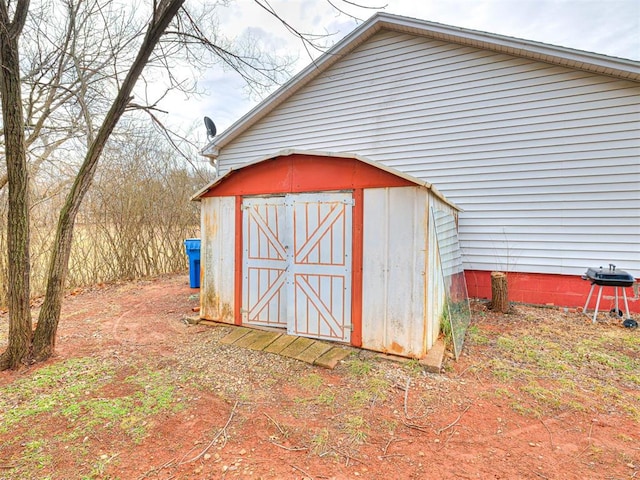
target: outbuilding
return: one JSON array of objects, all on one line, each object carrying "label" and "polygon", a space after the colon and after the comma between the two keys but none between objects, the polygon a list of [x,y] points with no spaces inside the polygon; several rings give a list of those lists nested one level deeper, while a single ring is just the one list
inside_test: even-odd
[{"label": "outbuilding", "polygon": [[295,150],[284,150],[229,171],[197,193],[193,199],[201,202],[201,318],[238,325],[284,329],[290,334],[340,342],[372,350],[421,359],[438,338],[446,306],[446,290],[437,246],[434,217],[447,218],[455,233],[459,209],[429,183],[357,155]]}]

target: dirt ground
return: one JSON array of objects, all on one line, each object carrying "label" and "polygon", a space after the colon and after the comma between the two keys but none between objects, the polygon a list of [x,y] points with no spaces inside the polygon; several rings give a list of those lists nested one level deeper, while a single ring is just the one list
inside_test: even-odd
[{"label": "dirt ground", "polygon": [[[462,358],[456,362],[448,358],[442,374],[426,374],[416,362],[394,362],[357,349],[334,370],[326,370],[286,358],[218,343],[233,327],[190,325],[184,320],[199,303],[184,274],[137,282],[100,286],[70,293],[65,300],[55,357],[44,364],[0,375],[0,478],[5,479],[332,479],[640,479],[640,332],[621,328],[619,322],[605,321],[595,325],[578,313],[519,306],[510,315],[494,315],[481,304],[473,304],[474,317]],[[0,314],[0,348],[6,343],[6,314]]]}]

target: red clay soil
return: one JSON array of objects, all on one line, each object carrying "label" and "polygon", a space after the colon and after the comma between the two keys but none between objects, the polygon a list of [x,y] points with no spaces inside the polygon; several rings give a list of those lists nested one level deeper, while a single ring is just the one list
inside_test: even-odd
[{"label": "red clay soil", "polygon": [[[70,479],[213,479],[230,478],[265,479],[623,479],[640,478],[640,427],[632,417],[597,406],[597,399],[579,409],[558,409],[543,415],[528,415],[513,407],[513,397],[495,394],[501,389],[514,392],[514,383],[505,385],[489,372],[474,368],[487,352],[480,346],[469,345],[459,362],[447,361],[447,371],[437,376],[414,370],[416,365],[391,362],[360,351],[331,371],[276,356],[217,344],[231,327],[188,325],[185,320],[199,304],[185,274],[132,283],[103,286],[74,292],[66,298],[55,355],[45,366],[77,357],[99,358],[116,366],[116,373],[94,396],[113,400],[131,393],[132,385],[122,381],[143,365],[168,374],[179,372],[177,388],[184,403],[181,409],[165,410],[145,421],[146,434],[135,441],[118,429],[98,429],[83,439],[51,442],[48,446],[51,459],[33,478]],[[38,426],[22,424],[0,437],[0,478],[16,478],[10,467],[20,462],[30,435],[59,440],[74,426],[55,415],[41,415],[34,419]],[[36,373],[42,364],[21,371],[0,373],[0,388]],[[485,318],[480,328],[488,334],[505,326]],[[364,371],[354,373],[354,365],[364,366]],[[83,458],[75,451],[82,442]],[[24,438],[12,444],[11,438]]]}]

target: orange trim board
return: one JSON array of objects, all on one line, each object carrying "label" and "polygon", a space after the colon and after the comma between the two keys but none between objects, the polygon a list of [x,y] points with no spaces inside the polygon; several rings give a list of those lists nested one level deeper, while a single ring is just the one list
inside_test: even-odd
[{"label": "orange trim board", "polygon": [[363,189],[355,189],[352,194],[355,202],[352,219],[352,285],[351,300],[352,304],[351,321],[353,326],[351,334],[351,345],[358,347],[362,347],[362,276],[363,254],[363,229],[364,207],[364,194]]},{"label": "orange trim board", "polygon": [[[592,284],[578,276],[568,275],[512,272],[508,274],[508,288],[509,300],[516,302],[540,305],[550,305],[571,308],[583,308]],[[469,298],[491,299],[491,271],[466,270],[465,275]],[[640,313],[640,299],[637,287],[627,287],[626,292],[630,313]],[[603,287],[600,311],[608,310],[614,307],[614,287]],[[597,286],[587,309],[595,309]],[[619,307],[624,311],[623,290],[619,287]]]},{"label": "orange trim board", "polygon": [[333,190],[349,190],[360,188],[409,186],[416,185],[408,180],[353,158],[329,157],[295,154],[279,157],[243,167],[202,195],[202,197],[241,195],[259,195],[326,191]]},{"label": "orange trim board", "polygon": [[236,266],[235,271],[234,285],[235,293],[235,325],[242,325],[242,287],[243,257],[242,253],[243,243],[243,233],[242,196],[235,196],[235,262]]}]

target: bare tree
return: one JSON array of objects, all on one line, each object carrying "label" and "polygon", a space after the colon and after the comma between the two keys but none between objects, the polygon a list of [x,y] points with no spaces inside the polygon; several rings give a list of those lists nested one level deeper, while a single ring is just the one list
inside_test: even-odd
[{"label": "bare tree", "polygon": [[[119,120],[127,110],[144,110],[153,116],[158,102],[147,98],[142,103],[133,101],[134,86],[143,76],[143,70],[163,69],[171,81],[170,88],[189,89],[183,83],[172,77],[168,59],[181,55],[187,60],[199,59],[202,48],[237,72],[255,89],[262,89],[284,77],[287,72],[277,58],[271,58],[254,49],[239,55],[232,44],[202,28],[204,12],[198,16],[183,7],[185,0],[154,0],[149,17],[142,28],[135,20],[142,18],[139,12],[124,20],[108,11],[116,2],[93,0],[64,0],[40,3],[30,11],[30,0],[0,0],[0,91],[2,95],[2,129],[7,168],[5,181],[8,186],[8,254],[10,258],[8,273],[9,347],[0,357],[0,369],[14,368],[23,363],[49,358],[54,349],[76,218],[84,198],[92,183],[100,157]],[[30,288],[29,237],[29,171],[35,175],[48,159],[64,145],[81,146],[85,152],[77,165],[72,162],[67,168],[71,173],[70,188],[60,212],[47,275],[47,286],[36,328],[33,333],[29,307]],[[67,21],[64,30],[48,30],[36,23],[26,30],[28,15],[44,17],[47,5],[63,5]],[[23,73],[20,68],[20,44],[21,38],[30,38],[32,50]],[[300,33],[284,22],[286,27],[313,48],[317,47],[314,37]],[[256,4],[277,16],[265,1],[255,0]],[[96,21],[105,34],[96,37]],[[21,89],[21,80],[26,82],[25,96]],[[96,48],[87,50],[89,43]],[[0,176],[1,190],[4,176]]]},{"label": "bare tree", "polygon": [[92,181],[99,158],[112,131],[128,105],[134,87],[160,38],[171,21],[177,14],[185,0],[161,0],[155,6],[145,36],[138,53],[121,85],[112,105],[95,137],[90,143],[87,153],[60,214],[55,240],[56,247],[53,251],[48,274],[48,284],[43,304],[41,308],[36,329],[33,336],[32,355],[37,360],[48,358],[52,353],[55,346],[56,335],[60,314],[64,283],[66,277],[75,219],[82,201]]},{"label": "bare tree", "polygon": [[[131,50],[130,39],[139,34],[139,27],[127,17],[117,23],[115,19],[123,17],[109,14],[110,2],[87,1],[43,2],[31,7],[27,14],[25,26],[21,38],[21,75],[26,154],[30,175],[35,175],[52,154],[68,143],[83,139],[90,140],[96,129],[94,123],[103,117],[109,106],[108,97],[103,93],[108,82],[119,73],[112,71],[119,60]],[[5,187],[8,177],[0,174],[0,188]],[[109,22],[108,29],[100,26],[100,20]],[[99,32],[109,33],[100,37]],[[0,141],[0,152],[4,145]],[[54,160],[60,162],[60,156]]]},{"label": "bare tree", "polygon": [[2,0],[0,4],[0,94],[2,109],[8,186],[8,233],[7,246],[10,257],[8,276],[9,341],[7,350],[0,358],[0,368],[16,367],[30,355],[32,324],[30,309],[29,219],[28,188],[29,183],[26,159],[24,125],[20,81],[20,62],[18,41],[26,20],[30,0],[18,0],[13,13],[9,10],[8,5]]},{"label": "bare tree", "polygon": [[11,19],[8,2],[0,0],[0,59],[2,66],[0,80],[9,191],[8,249],[12,258],[9,270],[9,289],[8,300],[10,331],[8,348],[0,358],[0,368],[14,368],[31,356],[35,359],[44,359],[51,355],[54,348],[75,219],[82,201],[91,183],[99,158],[110,135],[128,105],[133,89],[161,36],[182,7],[184,0],[161,0],[154,2],[153,11],[142,43],[95,137],[90,143],[86,154],[60,214],[53,252],[48,273],[48,285],[35,332],[31,339],[31,321],[29,307],[29,236],[28,183],[20,82],[19,48],[18,40],[26,19],[29,4],[29,0],[21,0],[16,3]]}]

